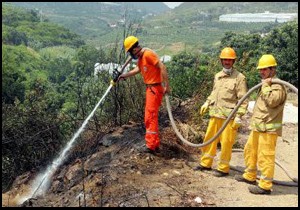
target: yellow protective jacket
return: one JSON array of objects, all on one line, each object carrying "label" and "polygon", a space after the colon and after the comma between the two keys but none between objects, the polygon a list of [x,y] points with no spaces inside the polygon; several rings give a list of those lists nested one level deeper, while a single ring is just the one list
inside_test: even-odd
[{"label": "yellow protective jacket", "polygon": [[251,129],[260,132],[276,132],[280,137],[282,134],[282,127],[283,111],[287,96],[287,92],[284,86],[279,84],[271,84],[271,86],[265,83],[264,83],[261,88],[258,94],[258,97],[255,103],[252,116],[250,125]]},{"label": "yellow protective jacket", "polygon": [[[209,104],[209,115],[212,117],[216,117],[225,119],[229,116],[230,112],[234,109],[239,100],[246,94],[248,90],[245,76],[241,73],[234,69],[233,68],[232,74],[228,75],[223,72],[223,70],[219,72],[215,75],[213,89],[211,93],[208,97],[206,102]],[[246,99],[241,105],[238,109],[236,113],[241,116],[245,114],[247,109],[248,103],[248,99]]]}]

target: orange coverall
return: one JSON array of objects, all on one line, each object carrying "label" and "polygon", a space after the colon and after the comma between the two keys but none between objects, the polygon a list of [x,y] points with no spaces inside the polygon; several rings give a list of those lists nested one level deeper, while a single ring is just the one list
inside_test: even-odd
[{"label": "orange coverall", "polygon": [[154,150],[159,147],[160,143],[159,133],[158,116],[159,109],[162,101],[163,93],[161,70],[156,66],[159,61],[159,57],[155,52],[150,49],[146,48],[142,56],[138,59],[138,63],[137,63],[146,85],[146,95],[145,110],[144,121],[146,129],[145,139],[147,147],[152,150]]}]

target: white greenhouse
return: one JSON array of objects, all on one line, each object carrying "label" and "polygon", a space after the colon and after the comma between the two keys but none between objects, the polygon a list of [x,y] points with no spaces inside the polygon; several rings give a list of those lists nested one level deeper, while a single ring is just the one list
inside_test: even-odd
[{"label": "white greenhouse", "polygon": [[228,14],[222,15],[219,17],[219,21],[234,22],[279,22],[279,23],[296,20],[298,16],[298,13],[271,13],[267,11],[263,13],[254,13],[234,14]]}]

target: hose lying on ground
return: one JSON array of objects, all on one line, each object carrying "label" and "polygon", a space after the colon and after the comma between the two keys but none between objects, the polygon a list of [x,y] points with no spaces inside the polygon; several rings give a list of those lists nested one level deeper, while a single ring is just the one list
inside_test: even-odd
[{"label": "hose lying on ground", "polygon": [[[231,112],[225,121],[222,126],[218,131],[215,136],[205,142],[200,144],[196,144],[192,143],[184,138],[181,134],[177,128],[171,111],[171,107],[168,95],[165,95],[166,104],[169,117],[172,127],[174,130],[178,138],[184,143],[190,146],[195,147],[203,147],[213,142],[223,131],[226,127],[229,122],[240,106],[246,98],[248,98],[252,92],[261,87],[263,83],[259,83],[253,87],[241,98],[236,106]],[[288,87],[292,90],[298,95],[298,90],[296,87],[289,83],[279,79],[273,79],[271,83],[275,83],[284,85]],[[277,160],[274,161],[278,165],[288,174],[287,170],[280,164],[279,164]],[[298,180],[297,178],[293,178],[292,179],[290,175],[288,175],[297,185],[298,187]],[[273,183],[277,183],[281,181],[277,181]]]}]

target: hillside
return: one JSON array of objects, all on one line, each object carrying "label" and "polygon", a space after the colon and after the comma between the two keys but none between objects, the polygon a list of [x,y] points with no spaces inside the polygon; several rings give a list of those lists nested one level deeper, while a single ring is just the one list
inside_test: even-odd
[{"label": "hillside", "polygon": [[184,2],[184,3],[170,11],[146,20],[142,24],[142,29],[138,35],[142,37],[146,44],[152,46],[157,49],[162,53],[171,54],[186,50],[196,52],[210,52],[218,47],[220,38],[224,36],[226,32],[231,32],[239,34],[249,34],[262,31],[265,29],[269,30],[276,26],[274,23],[241,23],[219,22],[219,16],[224,14],[239,13],[259,13],[267,11],[277,13],[298,13],[298,2]]},{"label": "hillside", "polygon": [[161,2],[29,2],[12,2],[12,4],[29,9],[32,9],[39,12],[42,18],[46,19],[64,26],[76,33],[89,38],[96,37],[111,33],[115,30],[115,27],[119,27],[123,28],[124,23],[130,20],[141,19],[145,16],[153,16],[164,12],[170,10],[166,5]]},{"label": "hillside", "polygon": [[298,13],[298,2],[186,2],[182,4],[174,9],[170,9],[161,2],[137,2],[132,5],[124,4],[117,2],[113,4],[76,2],[77,3],[61,3],[39,2],[35,3],[15,2],[14,4],[28,8],[34,8],[38,9],[42,16],[55,22],[63,25],[75,32],[83,36],[88,43],[94,46],[105,48],[116,42],[118,39],[120,46],[124,36],[124,23],[135,34],[140,37],[144,45],[157,50],[160,55],[167,54],[173,55],[181,51],[188,50],[195,52],[210,52],[219,45],[219,41],[224,35],[228,31],[247,34],[260,31],[266,28],[270,30],[275,27],[274,23],[233,23],[219,22],[218,17],[223,14],[234,13],[244,13],[249,12],[254,13],[267,11],[274,12],[294,12]]},{"label": "hillside", "polygon": [[[291,187],[284,185],[274,185],[272,195],[253,195],[248,192],[247,184],[234,181],[234,175],[241,172],[232,169],[229,176],[220,178],[214,177],[211,172],[196,172],[191,169],[198,164],[199,154],[197,148],[190,147],[182,144],[170,127],[166,112],[163,108],[160,119],[161,139],[161,152],[157,155],[139,153],[139,149],[143,144],[144,129],[142,124],[133,122],[118,128],[112,129],[110,133],[86,141],[85,145],[78,146],[73,150],[72,155],[78,150],[86,151],[86,156],[76,158],[72,161],[67,160],[54,175],[48,191],[42,196],[38,196],[20,204],[16,204],[28,191],[37,173],[36,171],[29,171],[16,179],[11,189],[2,195],[2,206],[6,206],[61,207],[148,207],[231,207],[294,207],[298,206],[298,187]],[[298,124],[285,123],[283,128],[285,132],[283,137],[278,139],[277,153],[276,158],[281,164],[285,166],[292,177],[297,177],[298,170],[297,157],[298,139],[297,130]],[[248,113],[243,120],[243,127],[240,131],[235,148],[243,148],[249,134],[247,127],[250,115]],[[185,113],[194,102],[190,101],[183,106],[172,111],[176,120],[187,121]],[[243,167],[243,153],[234,151],[231,164],[239,170]],[[276,166],[274,179],[292,183],[282,169]],[[179,126],[183,134],[187,131],[188,123],[184,123]],[[208,123],[205,119],[203,127]]]},{"label": "hillside", "polygon": [[[174,18],[178,18],[183,16],[190,17],[195,17],[207,14],[212,15],[213,19],[217,19],[221,14],[238,13],[262,13],[266,11],[277,13],[289,13],[294,12],[298,13],[298,2],[185,2],[177,7],[172,11],[173,17],[171,20]],[[163,14],[159,17],[164,19],[168,17]]]}]

